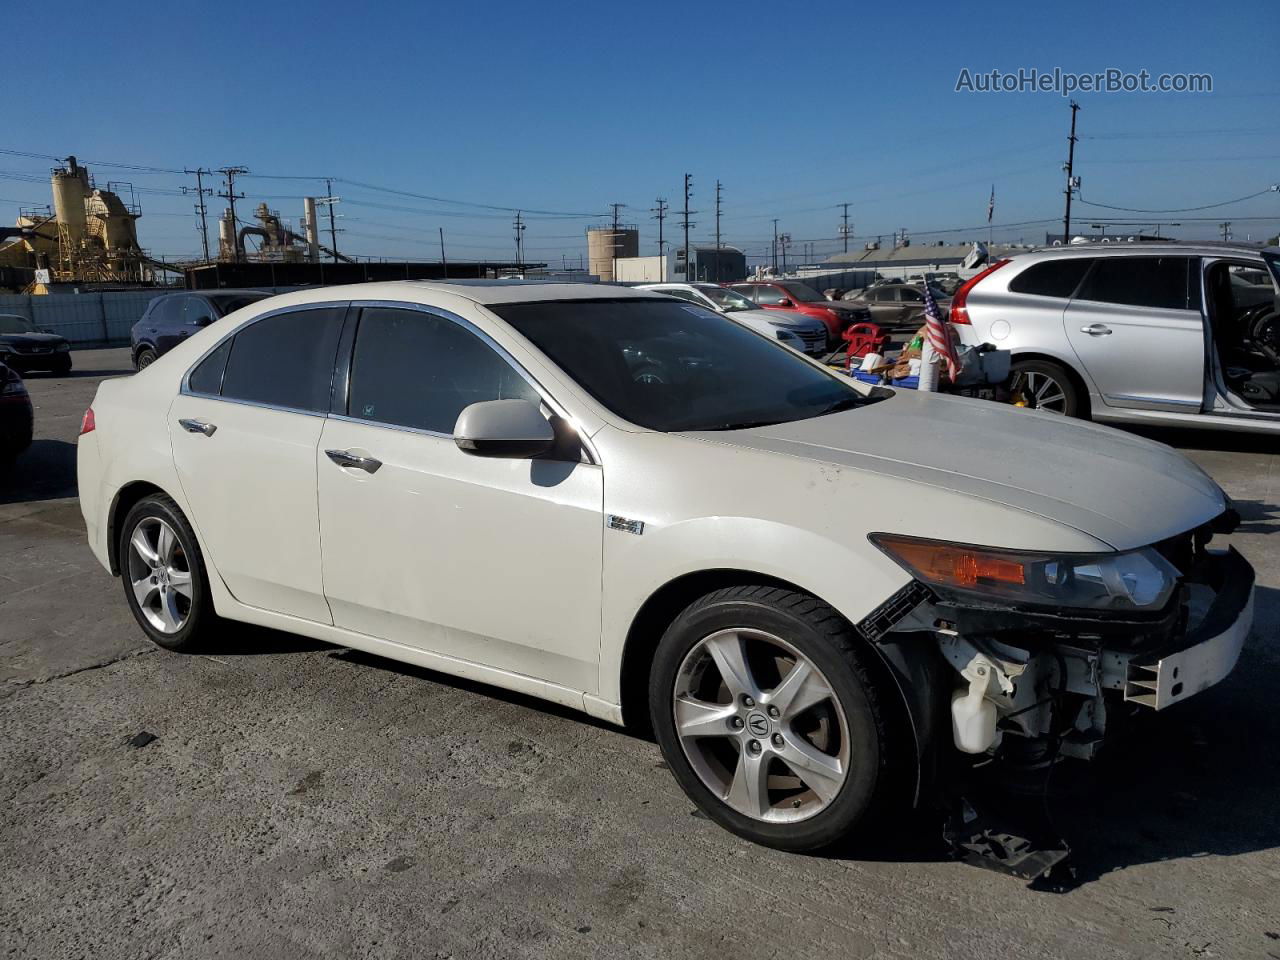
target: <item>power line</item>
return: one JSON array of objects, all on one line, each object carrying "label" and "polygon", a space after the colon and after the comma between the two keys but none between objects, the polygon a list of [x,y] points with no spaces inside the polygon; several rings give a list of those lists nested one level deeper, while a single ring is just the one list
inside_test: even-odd
[{"label": "power line", "polygon": [[1193,212],[1227,206],[1259,197],[1271,192],[1280,191],[1280,183],[1246,196],[1216,203],[1184,208],[1151,209],[1131,208],[1081,200],[1079,202],[1085,205],[1124,212],[1139,213],[1172,213]]}]

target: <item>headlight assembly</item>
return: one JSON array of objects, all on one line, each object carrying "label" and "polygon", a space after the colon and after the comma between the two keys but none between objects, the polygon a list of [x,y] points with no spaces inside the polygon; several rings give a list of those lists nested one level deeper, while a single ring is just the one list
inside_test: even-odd
[{"label": "headlight assembly", "polygon": [[1177,585],[1179,572],[1159,553],[1150,547],[1124,553],[1084,554],[1056,554],[1015,551],[886,534],[871,534],[873,543],[920,581],[948,595],[952,593],[998,603],[1117,612],[1158,611],[1164,607]]}]

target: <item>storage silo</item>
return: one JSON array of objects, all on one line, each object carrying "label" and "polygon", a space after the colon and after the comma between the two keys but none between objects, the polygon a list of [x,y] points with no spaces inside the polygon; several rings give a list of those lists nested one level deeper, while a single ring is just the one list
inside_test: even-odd
[{"label": "storage silo", "polygon": [[638,226],[630,224],[616,226],[610,225],[591,227],[587,229],[588,263],[589,272],[598,277],[603,282],[613,282],[615,278],[614,267],[614,259],[639,256],[639,233]]},{"label": "storage silo", "polygon": [[77,164],[75,156],[67,157],[67,167],[53,170],[51,177],[52,193],[56,223],[65,231],[67,239],[74,243],[80,242],[86,231],[86,210],[85,201],[89,194],[88,171]]}]

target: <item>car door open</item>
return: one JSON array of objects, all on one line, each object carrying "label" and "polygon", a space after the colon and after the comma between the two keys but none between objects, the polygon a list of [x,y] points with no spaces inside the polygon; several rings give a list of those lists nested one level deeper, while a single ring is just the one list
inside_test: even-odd
[{"label": "car door open", "polygon": [[568,425],[556,424],[562,443],[550,454],[532,459],[459,449],[452,433],[462,411],[477,402],[517,399],[542,406],[543,396],[501,350],[459,318],[418,309],[377,305],[362,308],[351,352],[349,384],[334,413],[325,423],[317,454],[324,588],[336,625],[362,634],[528,676],[567,689],[546,695],[566,700],[598,689],[603,490],[601,468],[581,458]]}]

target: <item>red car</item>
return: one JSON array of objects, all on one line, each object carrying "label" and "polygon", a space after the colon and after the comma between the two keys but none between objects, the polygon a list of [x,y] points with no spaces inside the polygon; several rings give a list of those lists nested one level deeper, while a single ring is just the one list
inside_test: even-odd
[{"label": "red car", "polygon": [[821,320],[827,328],[829,350],[839,344],[844,330],[853,323],[870,322],[870,310],[865,306],[827,299],[815,289],[802,282],[791,280],[771,281],[752,281],[730,284],[731,288],[741,293],[766,309],[802,314]]}]

